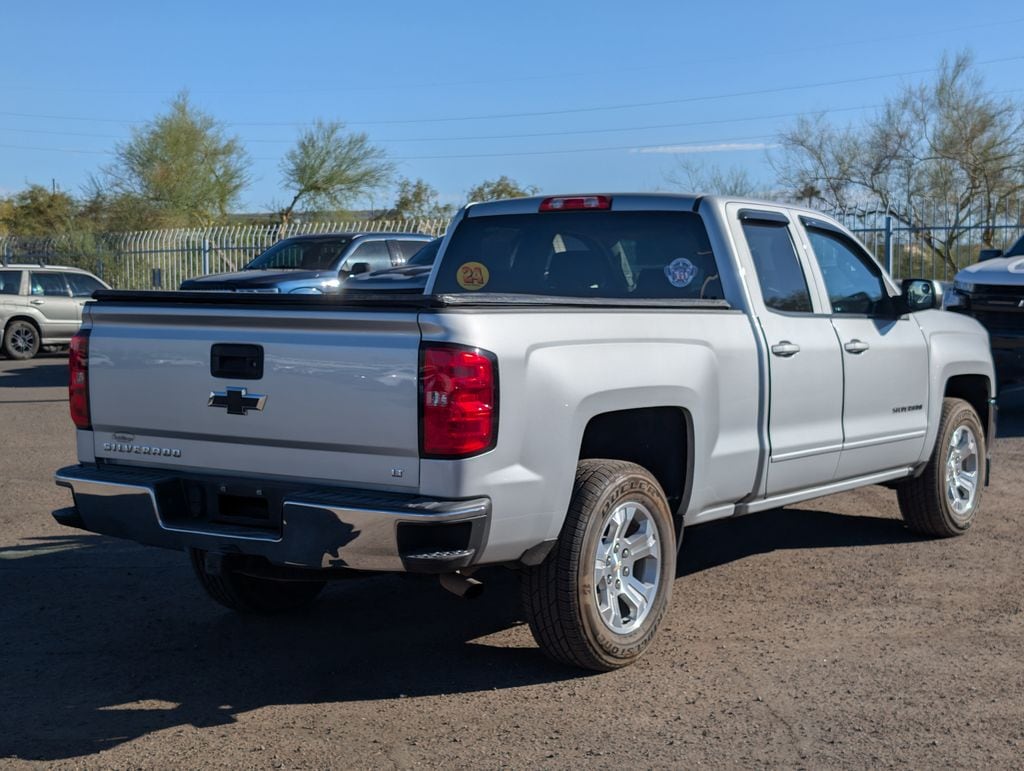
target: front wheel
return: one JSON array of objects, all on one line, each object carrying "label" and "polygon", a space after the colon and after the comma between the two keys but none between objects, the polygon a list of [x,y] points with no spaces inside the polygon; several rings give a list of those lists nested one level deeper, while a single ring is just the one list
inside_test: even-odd
[{"label": "front wheel", "polygon": [[907,526],[912,530],[923,535],[938,537],[948,537],[962,534],[969,529],[980,507],[984,479],[986,451],[984,431],[977,413],[969,403],[961,399],[945,398],[936,443],[924,472],[920,476],[901,483],[897,489],[899,507]]},{"label": "front wheel", "polygon": [[274,614],[296,609],[311,604],[326,585],[326,581],[290,581],[252,576],[244,574],[229,556],[222,560],[219,571],[213,572],[207,568],[206,551],[190,548],[189,555],[194,571],[202,587],[211,598],[223,606],[241,613],[256,614]]},{"label": "front wheel", "polygon": [[532,633],[543,651],[554,659],[573,666],[600,671],[617,669],[633,662],[649,647],[668,605],[675,575],[676,553],[675,529],[669,506],[660,485],[647,470],[635,464],[616,460],[584,460],[578,464],[572,499],[558,542],[542,564],[525,569],[522,580],[523,605]]}]

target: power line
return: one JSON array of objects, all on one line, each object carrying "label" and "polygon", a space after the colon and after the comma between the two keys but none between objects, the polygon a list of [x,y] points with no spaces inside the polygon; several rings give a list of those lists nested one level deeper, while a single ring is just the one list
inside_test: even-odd
[{"label": "power line", "polygon": [[[794,85],[725,93],[640,102],[550,110],[463,116],[367,121],[347,121],[348,125],[360,126],[381,125],[401,125],[505,119],[527,117],[547,117],[557,115],[578,114],[683,104],[751,96],[756,96],[865,82],[937,72],[937,67]],[[39,114],[0,111],[0,116],[126,124],[139,124],[147,121]],[[234,121],[224,123],[228,126],[300,126],[304,124],[293,121]],[[978,66],[1024,60],[1024,54],[976,62]]]},{"label": "power line", "polygon": [[418,160],[498,158],[568,154],[620,151],[640,151],[666,147],[698,147],[748,141],[767,140],[775,138],[774,134],[752,136],[691,140],[676,142],[669,141],[643,145],[632,144],[613,146],[511,152],[410,156],[393,157],[393,160],[403,161]]},{"label": "power line", "polygon": [[[681,128],[796,117],[810,114],[819,115],[875,109],[884,105],[877,104],[829,108],[766,115],[744,116],[711,120],[655,124],[636,126],[506,134],[374,139],[376,143],[395,143],[502,140],[510,139],[619,133],[670,128]],[[0,130],[9,132],[123,140],[125,135],[29,129],[0,126]],[[250,138],[242,137],[243,142],[254,144],[289,144],[295,141],[294,137],[286,139]],[[1024,87],[991,92],[994,96],[1022,92]]]},{"label": "power line", "polygon": [[[655,124],[637,126],[521,133],[497,135],[475,135],[436,137],[392,138],[373,139],[378,143],[395,143],[503,140],[509,139],[618,133],[669,128],[680,128],[795,117],[806,114],[807,111],[697,121]],[[0,126],[0,131],[50,135],[121,140],[125,139],[124,135],[25,129]],[[812,111],[816,114],[847,112],[878,108],[880,104],[830,108]],[[278,144],[289,144],[295,141],[294,137],[287,139],[241,138],[244,143]]]}]

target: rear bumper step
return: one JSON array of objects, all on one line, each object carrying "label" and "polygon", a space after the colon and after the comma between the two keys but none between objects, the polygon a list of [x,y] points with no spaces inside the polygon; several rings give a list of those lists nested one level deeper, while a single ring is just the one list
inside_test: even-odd
[{"label": "rear bumper step", "polygon": [[72,489],[75,505],[52,513],[60,524],[156,546],[175,549],[198,548],[212,553],[257,555],[276,565],[315,569],[347,568],[356,570],[443,573],[469,566],[484,551],[491,510],[490,499],[447,500],[338,488],[300,486],[285,483],[196,475],[183,476],[146,468],[81,465],[60,469],[55,475],[56,484]]}]

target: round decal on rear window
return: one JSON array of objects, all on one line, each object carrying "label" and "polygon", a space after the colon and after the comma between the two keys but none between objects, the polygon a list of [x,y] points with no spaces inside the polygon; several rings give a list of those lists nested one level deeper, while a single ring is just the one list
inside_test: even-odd
[{"label": "round decal on rear window", "polygon": [[472,261],[462,264],[457,271],[457,282],[464,289],[470,291],[478,291],[484,288],[487,284],[489,280],[489,272],[487,267],[479,262]]},{"label": "round decal on rear window", "polygon": [[677,288],[682,288],[688,286],[696,276],[697,272],[696,266],[687,258],[677,258],[664,267],[664,271],[667,278],[671,285]]}]

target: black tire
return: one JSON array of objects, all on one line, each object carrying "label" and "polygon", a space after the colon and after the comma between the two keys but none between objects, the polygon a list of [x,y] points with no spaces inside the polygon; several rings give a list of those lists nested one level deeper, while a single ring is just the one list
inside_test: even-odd
[{"label": "black tire", "polygon": [[[905,481],[897,487],[898,502],[902,516],[909,529],[920,534],[933,537],[949,537],[963,534],[970,528],[980,507],[984,484],[986,449],[984,429],[977,413],[967,401],[947,397],[944,402],[935,447],[924,471],[920,476]],[[973,472],[976,481],[972,499],[965,503],[962,499],[963,486],[950,493],[946,466],[952,457],[955,470],[957,461],[951,448],[953,437],[962,428],[970,432],[974,442],[973,461],[962,467]],[[954,506],[954,495],[959,501]],[[962,440],[967,435],[960,433]],[[957,505],[964,509],[958,512]]]},{"label": "black tire", "polygon": [[219,575],[209,572],[206,567],[206,551],[190,548],[189,555],[193,568],[202,587],[213,600],[234,611],[249,614],[269,614],[280,613],[307,606],[313,602],[326,585],[326,581],[289,581],[243,575],[233,566],[231,556],[224,557]]},{"label": "black tire", "polygon": [[[644,468],[624,461],[596,459],[579,462],[569,509],[558,542],[543,563],[523,571],[521,586],[523,607],[535,640],[548,656],[567,665],[598,671],[614,670],[634,662],[649,646],[669,604],[675,572],[677,550],[674,523],[665,495],[655,478]],[[619,634],[601,617],[601,591],[611,591],[611,574],[600,580],[595,574],[598,549],[611,549],[611,538],[605,528],[606,520],[624,503],[641,503],[645,533],[649,522],[657,534],[661,557],[655,562],[634,562],[634,579],[640,570],[647,570],[647,579],[657,575],[658,581],[645,613],[634,616],[635,628]],[[630,531],[623,531],[621,543],[625,543]],[[604,580],[609,581],[608,588],[602,590]]]},{"label": "black tire", "polygon": [[22,320],[16,320],[9,323],[4,331],[3,340],[3,350],[8,358],[19,360],[30,360],[38,354],[41,342],[39,330],[32,323]]}]

